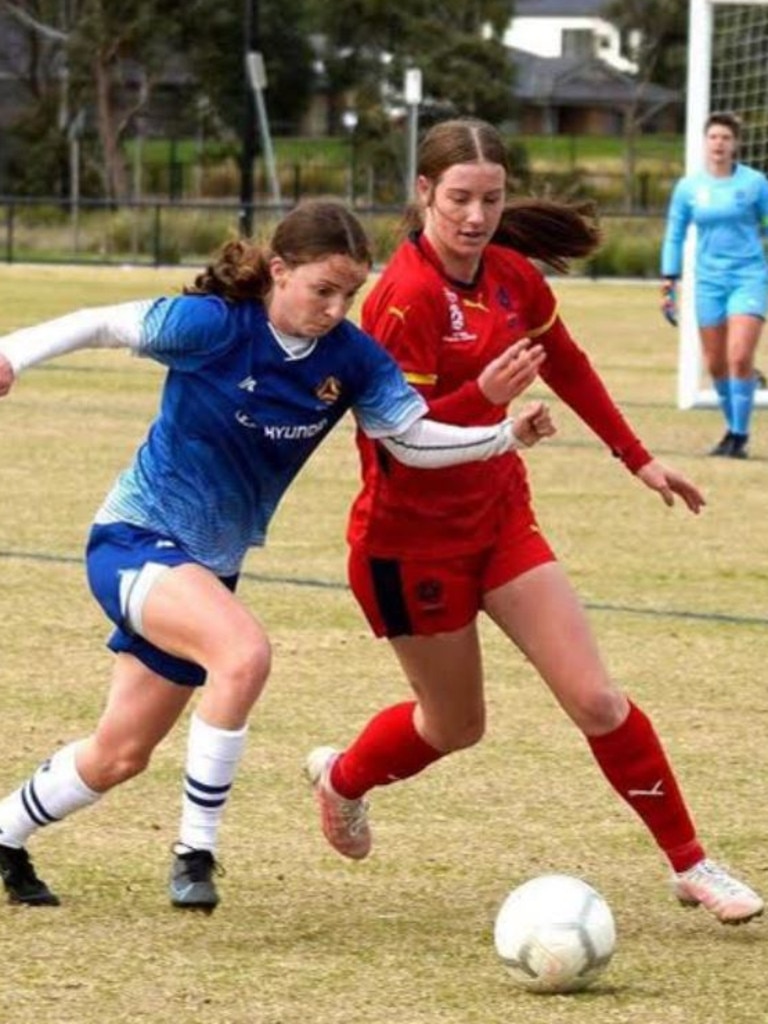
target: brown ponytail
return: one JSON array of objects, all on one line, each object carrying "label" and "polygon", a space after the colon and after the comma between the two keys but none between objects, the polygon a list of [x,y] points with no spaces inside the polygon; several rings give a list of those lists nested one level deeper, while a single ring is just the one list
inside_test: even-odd
[{"label": "brown ponytail", "polygon": [[505,207],[500,224],[492,241],[513,249],[528,257],[541,261],[560,273],[567,272],[569,259],[586,257],[595,251],[601,241],[601,232],[597,223],[594,203],[568,203],[536,198],[522,199],[510,201]]},{"label": "brown ponytail", "polygon": [[335,201],[317,200],[300,203],[279,222],[268,245],[260,245],[249,239],[233,240],[224,244],[214,259],[183,292],[189,295],[216,295],[231,301],[251,299],[263,300],[271,288],[270,260],[276,255],[293,267],[319,261],[333,255],[343,255],[369,267],[372,263],[372,255],[368,239],[359,221],[343,204]]}]

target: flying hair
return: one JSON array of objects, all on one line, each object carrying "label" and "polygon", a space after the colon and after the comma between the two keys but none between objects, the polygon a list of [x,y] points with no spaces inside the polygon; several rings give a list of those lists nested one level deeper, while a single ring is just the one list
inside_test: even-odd
[{"label": "flying hair", "polygon": [[[567,272],[570,259],[587,257],[598,248],[602,240],[594,204],[590,202],[568,202],[539,198],[518,197],[506,203],[493,241],[542,262],[560,273]],[[490,123],[474,118],[457,118],[440,122],[429,129],[421,139],[417,156],[417,174],[436,186],[445,172],[456,164],[483,162],[498,164],[509,178],[510,166],[506,148],[500,133]],[[405,230],[420,229],[423,225],[422,211],[417,204],[411,204],[404,213]]]}]

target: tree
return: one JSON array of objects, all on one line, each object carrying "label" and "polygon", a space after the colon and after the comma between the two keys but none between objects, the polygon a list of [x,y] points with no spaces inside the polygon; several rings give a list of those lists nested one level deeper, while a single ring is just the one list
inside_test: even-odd
[{"label": "tree", "polygon": [[430,0],[413,0],[406,4],[394,4],[389,0],[307,0],[311,23],[318,34],[329,99],[330,116],[329,131],[336,131],[340,114],[352,92],[359,108],[361,96],[374,112],[376,107],[395,108],[400,104],[405,68],[412,66],[422,68],[425,98],[460,113],[470,113],[493,120],[503,120],[511,113],[512,67],[500,38],[512,15],[509,0],[445,0],[439,5]]},{"label": "tree", "polygon": [[641,81],[651,81],[674,89],[681,88],[685,82],[688,42],[688,0],[614,0],[605,10],[606,17],[619,27],[626,39],[630,58],[638,65],[638,75]]},{"label": "tree", "polygon": [[[245,116],[244,106],[247,84],[244,58],[245,50],[243,2],[223,4],[218,0],[190,0],[185,6],[181,45],[201,91],[210,101],[219,120],[239,136]],[[312,64],[313,54],[304,25],[303,0],[264,0],[259,4],[258,47],[263,56],[267,78],[266,96],[270,120],[284,131],[295,130],[309,100],[313,83]]]},{"label": "tree", "polygon": [[[66,161],[67,136],[85,112],[99,142],[89,153],[106,198],[117,200],[127,197],[128,187],[123,143],[149,105],[159,86],[167,82],[170,68],[183,87],[176,90],[176,111],[180,122],[195,123],[204,100],[212,120],[235,138],[241,135],[246,91],[242,5],[221,4],[219,0],[193,0],[183,5],[170,5],[164,0],[31,0],[0,0],[0,10],[10,18],[19,44],[12,55],[6,45],[4,64],[24,86],[31,101],[29,114],[18,128],[26,153],[33,138],[46,154],[53,154],[55,167]],[[266,0],[262,3],[261,38],[268,75],[270,113],[286,125],[294,126],[306,105],[312,83],[310,46],[302,32],[301,0]],[[50,187],[56,178],[46,174]]]},{"label": "tree", "polygon": [[632,206],[636,162],[635,141],[646,119],[656,111],[642,107],[643,94],[650,83],[664,84],[671,88],[681,88],[685,79],[687,48],[687,28],[688,6],[687,0],[614,0],[605,10],[606,17],[619,27],[628,42],[629,57],[637,64],[635,100],[625,112],[625,191],[628,207]]},{"label": "tree", "polygon": [[71,96],[73,104],[81,109],[92,107],[102,156],[101,170],[104,193],[108,199],[126,199],[128,191],[122,143],[135,118],[146,106],[159,79],[163,74],[179,37],[179,23],[177,17],[168,17],[166,0],[122,0],[118,6],[107,0],[78,0],[67,35],[67,57],[71,70]]},{"label": "tree", "polygon": [[[46,108],[51,109],[51,94],[58,93],[57,122],[48,126],[48,136],[56,131],[62,146],[83,111],[92,111],[99,143],[95,162],[105,195],[111,199],[125,198],[127,189],[121,142],[135,115],[146,105],[155,82],[164,69],[178,33],[177,19],[164,14],[165,0],[121,0],[119,8],[105,0],[29,0],[16,3],[3,0],[2,7],[27,36],[22,51],[26,56],[28,82],[37,79],[40,83],[36,116],[44,116]],[[34,74],[41,66],[35,57],[39,52],[48,54],[45,75]]]}]

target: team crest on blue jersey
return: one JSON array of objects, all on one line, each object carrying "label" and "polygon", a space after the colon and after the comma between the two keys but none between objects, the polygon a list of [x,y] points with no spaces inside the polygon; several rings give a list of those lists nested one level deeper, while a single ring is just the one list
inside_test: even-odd
[{"label": "team crest on blue jersey", "polygon": [[318,398],[325,403],[330,405],[338,401],[341,396],[342,387],[340,381],[335,376],[331,376],[316,387],[315,393]]}]

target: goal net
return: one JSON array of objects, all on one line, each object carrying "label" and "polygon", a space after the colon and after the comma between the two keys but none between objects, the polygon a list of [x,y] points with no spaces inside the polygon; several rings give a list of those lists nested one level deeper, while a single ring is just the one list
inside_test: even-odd
[{"label": "goal net", "polygon": [[[768,173],[768,0],[690,0],[686,117],[685,167],[687,175],[701,169],[703,162],[703,134],[705,121],[710,112],[717,110],[731,111],[742,119],[743,131],[738,160]],[[695,230],[690,230],[686,245],[681,316],[678,385],[678,404],[680,408],[713,407],[717,404],[715,392],[704,373],[693,305],[693,256]],[[756,404],[768,407],[768,391],[761,389],[756,393]]]}]

